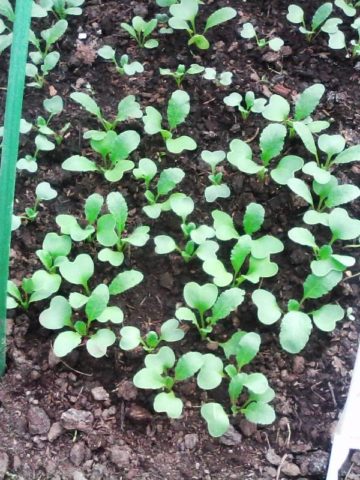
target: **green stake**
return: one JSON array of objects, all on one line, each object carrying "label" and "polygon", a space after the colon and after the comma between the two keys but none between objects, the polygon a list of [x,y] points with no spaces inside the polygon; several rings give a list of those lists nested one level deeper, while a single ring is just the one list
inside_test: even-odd
[{"label": "green stake", "polygon": [[7,285],[9,266],[9,257],[11,237],[11,227],[15,186],[16,166],[19,142],[19,132],[25,80],[25,69],[28,50],[28,44],[32,4],[32,0],[16,0],[15,16],[8,82],[5,113],[4,130],[0,172],[0,300],[0,377],[4,374],[6,366],[6,307]]}]

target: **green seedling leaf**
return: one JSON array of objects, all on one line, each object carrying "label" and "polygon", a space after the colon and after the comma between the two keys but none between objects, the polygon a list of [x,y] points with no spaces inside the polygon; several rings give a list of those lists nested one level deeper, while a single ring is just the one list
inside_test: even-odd
[{"label": "green seedling leaf", "polygon": [[335,208],[329,215],[328,220],[328,224],[333,236],[333,241],[338,240],[349,240],[357,238],[360,234],[360,220],[354,219],[350,217],[345,209],[339,208]]},{"label": "green seedling leaf", "polygon": [[170,138],[166,140],[166,147],[170,153],[179,154],[183,152],[185,150],[192,151],[196,149],[197,148],[197,144],[196,143],[191,137],[187,136],[179,136],[181,137],[174,138]]},{"label": "green seedling leaf", "polygon": [[[29,300],[29,303],[40,301],[49,297],[58,291],[60,287],[61,283],[61,279],[60,275],[48,273],[47,271],[43,270],[38,270],[32,275],[31,280],[31,291],[26,293],[31,293]],[[25,292],[26,290],[24,284],[23,285]]]},{"label": "green seedling leaf", "polygon": [[109,347],[115,343],[116,339],[115,333],[108,329],[100,329],[93,335],[91,337],[86,343],[86,347],[89,354],[95,358],[100,358],[106,355],[108,347]]},{"label": "green seedling leaf", "polygon": [[339,305],[333,304],[329,304],[323,306],[319,309],[311,313],[314,323],[321,331],[330,332],[334,330],[336,326],[336,323],[344,318],[345,312]]},{"label": "green seedling leaf", "polygon": [[227,159],[229,162],[231,164],[241,171],[248,174],[255,174],[262,170],[263,170],[263,166],[256,163],[252,160],[252,151],[248,144],[241,140],[237,139],[231,141],[230,146],[230,151],[227,155]]},{"label": "green seedling leaf", "polygon": [[211,240],[207,240],[200,244],[195,253],[197,257],[204,261],[209,260],[207,259],[212,259],[217,256],[216,255],[217,251],[219,250],[219,246],[217,242]]},{"label": "green seedling leaf", "polygon": [[232,274],[228,273],[224,265],[221,261],[216,258],[207,258],[203,264],[203,268],[204,272],[213,277],[213,282],[216,286],[223,287],[228,286],[232,282],[233,278]]},{"label": "green seedling leaf", "polygon": [[[236,348],[236,352],[235,352],[237,364],[239,369],[250,363],[256,356],[259,351],[261,342],[261,337],[257,333],[253,332],[249,332],[244,334],[240,339]],[[250,390],[250,384],[245,384]]]},{"label": "green seedling leaf", "polygon": [[99,215],[103,205],[104,201],[103,197],[100,195],[96,193],[94,193],[87,198],[85,202],[84,210],[86,219],[87,220],[89,224],[94,224],[96,221]]},{"label": "green seedling leaf", "polygon": [[276,52],[280,51],[284,44],[284,42],[281,38],[277,37],[275,37],[270,40],[268,44],[271,49]]},{"label": "green seedling leaf", "polygon": [[233,248],[231,252],[231,256],[230,258],[232,266],[234,270],[235,275],[237,275],[241,268],[244,262],[250,253],[251,251],[252,240],[249,235],[245,235],[240,237],[237,243]]},{"label": "green seedling leaf", "polygon": [[188,352],[181,356],[176,365],[175,370],[175,381],[181,381],[186,380],[193,376],[202,367],[203,363],[203,357],[201,353],[197,352]]},{"label": "green seedling leaf", "polygon": [[245,39],[251,39],[255,37],[256,37],[256,33],[255,29],[252,24],[253,23],[247,22],[245,23],[244,23],[240,32],[241,37]]},{"label": "green seedling leaf", "polygon": [[336,156],[334,160],[333,161],[334,164],[340,164],[349,163],[355,161],[360,161],[360,145],[355,145],[344,150]]},{"label": "green seedling leaf", "polygon": [[344,137],[340,135],[333,135],[323,134],[319,136],[318,143],[320,150],[324,152],[331,158],[335,155],[339,154],[343,151],[345,147],[346,141]]},{"label": "green seedling leaf", "polygon": [[291,229],[288,233],[289,238],[294,242],[304,246],[308,246],[315,249],[317,248],[317,245],[314,237],[308,229],[303,228],[299,227],[294,227],[296,228]]},{"label": "green seedling leaf", "polygon": [[111,214],[114,218],[116,223],[117,228],[120,232],[124,231],[128,215],[128,209],[126,201],[122,194],[119,192],[112,192],[107,195],[106,202],[107,206]]},{"label": "green seedling leaf", "polygon": [[286,99],[278,95],[275,94],[270,97],[269,103],[265,107],[262,113],[263,117],[268,120],[275,122],[283,122],[288,119],[290,112],[290,106]]},{"label": "green seedling leaf", "polygon": [[53,347],[54,352],[57,357],[63,357],[67,355],[81,344],[82,338],[80,334],[76,332],[72,331],[66,331],[60,333],[56,338]]},{"label": "green seedling leaf", "polygon": [[94,171],[98,171],[98,168],[95,162],[83,156],[79,155],[74,155],[66,159],[62,164],[62,168],[65,170],[70,171],[83,172]]},{"label": "green seedling leaf", "polygon": [[72,309],[68,301],[63,297],[61,296],[57,296],[52,299],[50,303],[50,307],[42,312],[39,317],[39,322],[43,327],[51,330],[55,330],[60,329],[66,326],[71,326]]},{"label": "green seedling leaf", "polygon": [[333,271],[328,274],[322,277],[318,277],[312,274],[308,275],[304,283],[304,292],[303,299],[315,299],[320,298],[328,293],[341,281],[342,277],[342,272]]},{"label": "green seedling leaf", "polygon": [[291,311],[286,314],[283,318],[281,324],[280,336],[279,337],[282,348],[288,352],[295,354],[300,352],[304,348],[308,341],[312,330],[312,323],[310,317],[303,312]]},{"label": "green seedling leaf", "polygon": [[238,239],[240,237],[234,226],[232,218],[226,213],[219,210],[213,210],[212,215],[214,222],[214,227],[216,236],[219,240],[226,241],[234,239]]},{"label": "green seedling leaf", "polygon": [[290,22],[295,24],[299,24],[303,23],[304,19],[304,12],[302,8],[296,5],[292,4],[288,6],[288,13],[286,17]]},{"label": "green seedling leaf", "polygon": [[169,418],[180,418],[182,414],[183,407],[183,403],[181,399],[177,398],[173,392],[162,392],[157,394],[154,400],[153,406],[155,411],[161,413],[166,413]]},{"label": "green seedling leaf", "polygon": [[234,18],[237,14],[236,10],[230,7],[223,7],[216,11],[208,17],[206,23],[204,32],[215,26],[230,20]]},{"label": "green seedling leaf", "polygon": [[35,137],[35,144],[38,150],[43,151],[51,151],[55,149],[55,147],[54,143],[49,140],[46,136],[40,134]]},{"label": "green seedling leaf", "polygon": [[85,312],[88,319],[91,322],[99,317],[104,311],[109,301],[109,290],[106,284],[100,284],[94,289],[89,298],[86,304]]},{"label": "green seedling leaf", "polygon": [[114,324],[120,324],[123,322],[124,316],[123,312],[119,307],[115,306],[109,306],[111,307],[106,307],[101,314],[97,316],[97,321],[104,323],[110,322]]},{"label": "green seedling leaf", "polygon": [[220,358],[212,354],[204,354],[203,357],[203,364],[197,376],[197,384],[201,389],[206,390],[210,390],[215,388],[219,386],[222,380],[223,374],[223,363]]},{"label": "green seedling leaf", "polygon": [[101,250],[100,250],[98,254],[98,259],[102,262],[109,262],[111,265],[116,267],[121,265],[123,263],[124,259],[124,255],[122,252],[118,252],[110,249],[111,248],[105,248]]},{"label": "green seedling leaf", "polygon": [[201,415],[205,420],[207,424],[208,430],[211,436],[216,437],[220,437],[226,433],[230,426],[229,418],[221,404],[216,403],[213,402],[205,404],[201,407]]},{"label": "green seedling leaf", "polygon": [[51,45],[55,43],[63,36],[66,31],[68,27],[68,22],[65,20],[58,20],[53,26],[48,29],[44,30],[42,30],[40,34],[41,36],[45,41],[47,45]]},{"label": "green seedling leaf", "polygon": [[[171,5],[169,11],[171,15],[177,19],[185,20],[186,21],[191,20],[195,18],[198,12],[199,7],[198,2],[194,2],[193,0],[182,0],[177,4]],[[170,26],[172,26],[170,23],[169,21]],[[174,28],[176,27],[171,27]]]},{"label": "green seedling leaf", "polygon": [[258,231],[261,227],[264,221],[265,215],[265,209],[259,204],[251,202],[247,207],[244,215],[243,224],[244,230],[246,234],[250,235]]},{"label": "green seedling leaf", "polygon": [[171,348],[165,346],[160,348],[160,350],[155,354],[147,355],[145,359],[145,363],[146,367],[162,372],[173,367],[175,363],[175,355]]},{"label": "green seedling leaf", "polygon": [[268,257],[272,254],[281,253],[284,249],[284,245],[280,240],[275,237],[268,235],[266,235],[256,240],[252,240],[251,247],[251,252],[252,256],[256,259],[264,259]]},{"label": "green seedling leaf", "polygon": [[243,277],[249,281],[254,284],[259,282],[261,278],[269,278],[276,275],[278,271],[278,267],[276,263],[271,262],[269,258],[257,259],[252,256],[250,256],[248,272]]},{"label": "green seedling leaf", "polygon": [[128,119],[137,119],[142,117],[142,113],[140,105],[136,100],[134,95],[128,95],[118,103],[118,110],[116,119],[119,123]]},{"label": "green seedling leaf", "polygon": [[273,180],[277,183],[281,185],[286,185],[292,177],[294,179],[294,174],[302,168],[304,164],[304,162],[302,158],[298,156],[293,155],[289,155],[282,158],[275,169],[272,170],[270,174]]},{"label": "green seedling leaf", "polygon": [[271,160],[280,154],[283,149],[284,145],[285,138],[287,133],[287,128],[283,125],[274,123],[267,126],[262,132],[260,139],[260,146],[262,153],[261,158],[265,166],[267,166]]},{"label": "green seedling leaf", "polygon": [[57,115],[63,111],[63,101],[61,97],[57,95],[51,98],[43,100],[43,105],[46,111],[53,115]]},{"label": "green seedling leaf", "polygon": [[297,195],[302,198],[308,203],[312,206],[313,206],[313,201],[310,189],[304,181],[300,179],[295,178],[291,178],[288,182],[288,185],[291,190]]},{"label": "green seedling leaf", "polygon": [[304,90],[297,101],[295,105],[295,114],[294,118],[297,122],[305,119],[311,115],[320,103],[321,99],[325,92],[325,87],[321,84],[315,84]]},{"label": "green seedling leaf", "polygon": [[194,209],[194,203],[190,196],[182,195],[178,194],[180,195],[172,196],[170,199],[170,206],[172,211],[177,215],[183,219],[183,222],[185,222],[186,217],[192,213]]},{"label": "green seedling leaf", "polygon": [[146,107],[145,112],[147,113],[143,116],[144,128],[145,132],[150,135],[153,135],[158,133],[161,132],[162,128],[162,117],[159,111],[153,107]]},{"label": "green seedling leaf", "polygon": [[147,158],[142,158],[139,162],[138,167],[133,170],[134,177],[137,179],[144,179],[147,184],[148,185],[155,176],[157,173],[157,167],[155,163],[151,160]]},{"label": "green seedling leaf", "polygon": [[87,302],[89,298],[88,296],[81,294],[77,292],[71,292],[69,296],[69,302],[70,304],[73,309],[79,309],[83,307]]},{"label": "green seedling leaf", "polygon": [[174,251],[177,247],[175,241],[170,237],[166,235],[159,235],[154,238],[155,246],[155,252],[158,254],[167,254]]},{"label": "green seedling leaf", "polygon": [[204,194],[207,202],[211,203],[215,201],[219,198],[229,198],[231,194],[231,192],[229,188],[226,184],[222,184],[220,185],[213,185],[206,187]]},{"label": "green seedling leaf", "polygon": [[185,175],[184,171],[179,168],[169,168],[162,171],[160,175],[157,187],[158,194],[162,196],[166,195],[172,191],[178,183],[182,181]]},{"label": "green seedling leaf", "polygon": [[93,234],[95,230],[93,226],[89,225],[82,229],[78,223],[75,217],[68,215],[58,215],[55,220],[59,226],[62,233],[70,236],[73,241],[78,242],[82,241],[89,237]]},{"label": "green seedling leaf", "polygon": [[306,224],[311,225],[321,224],[325,226],[328,226],[328,220],[329,214],[324,212],[318,212],[314,210],[309,210],[304,214],[303,219]]},{"label": "green seedling leaf", "polygon": [[360,189],[354,185],[346,184],[344,185],[339,185],[332,189],[329,193],[326,199],[325,204],[328,208],[333,208],[338,206],[344,204],[351,202],[359,197],[360,193]]},{"label": "green seedling leaf", "polygon": [[115,231],[116,222],[112,214],[107,214],[102,216],[98,219],[96,237],[98,242],[102,245],[106,247],[110,247],[115,245],[118,241],[118,236]]},{"label": "green seedling leaf", "polygon": [[100,119],[102,118],[102,114],[100,109],[94,100],[87,94],[80,92],[74,92],[70,94],[70,98],[83,107],[86,111]]},{"label": "green seedling leaf", "polygon": [[145,245],[149,239],[150,237],[148,231],[149,233],[150,228],[147,226],[140,226],[135,229],[130,235],[123,240],[125,242],[137,247],[141,247]]},{"label": "green seedling leaf", "polygon": [[267,291],[262,289],[258,289],[253,292],[252,296],[252,300],[257,308],[257,312],[258,318],[260,322],[266,325],[271,325],[277,322],[282,316],[282,312],[277,303],[275,296],[271,293]]},{"label": "green seedling leaf", "polygon": [[[163,388],[165,385],[165,380],[161,374],[163,369],[143,368],[134,376],[133,381],[134,385],[138,388],[147,389],[154,389],[154,390]],[[145,358],[147,359],[150,355]]]},{"label": "green seedling leaf", "polygon": [[110,46],[108,45],[104,45],[106,46],[101,47],[97,52],[98,55],[104,59],[108,60],[112,60],[115,59],[115,55],[116,53],[114,49]]},{"label": "green seedling leaf", "polygon": [[175,319],[170,319],[165,322],[162,325],[160,330],[161,334],[161,339],[168,342],[175,342],[180,340],[184,338],[185,334],[183,330],[179,327],[179,321]]},{"label": "green seedling leaf", "polygon": [[321,184],[325,184],[329,182],[331,178],[331,176],[330,172],[318,166],[316,162],[312,161],[313,162],[307,162],[302,169],[305,174],[310,175],[314,178],[316,182]]},{"label": "green seedling leaf", "polygon": [[244,299],[245,291],[241,289],[237,288],[233,288],[226,290],[220,294],[212,309],[212,313],[210,321],[211,323],[215,323],[219,320],[226,318],[230,313],[236,310],[238,306],[242,303]]},{"label": "green seedling leaf", "polygon": [[94,264],[92,258],[87,254],[81,254],[76,257],[74,261],[72,262],[66,258],[61,262],[59,266],[59,270],[63,278],[72,284],[81,285],[87,288],[87,283],[89,279],[90,279],[94,272]]},{"label": "green seedling leaf", "polygon": [[201,156],[202,160],[208,164],[211,168],[211,169],[215,169],[215,168],[219,163],[225,159],[226,155],[224,151],[220,150],[216,151],[211,151],[205,150],[201,152]]},{"label": "green seedling leaf", "polygon": [[194,282],[190,282],[185,285],[183,295],[184,293],[184,298],[188,306],[199,311],[201,315],[202,315],[214,305],[218,296],[218,288],[214,285],[209,283],[202,285],[200,285]]},{"label": "green seedling leaf", "polygon": [[122,293],[138,285],[142,281],[144,277],[142,273],[136,270],[131,270],[119,273],[112,281],[109,288],[110,295],[117,295]]},{"label": "green seedling leaf", "polygon": [[256,402],[252,402],[244,409],[242,411],[248,421],[257,424],[264,425],[268,425],[274,422],[276,417],[275,418],[275,413],[273,407],[264,402],[258,401]]},{"label": "green seedling leaf", "polygon": [[139,329],[135,327],[131,326],[124,326],[120,331],[121,338],[120,341],[119,345],[121,349],[127,351],[132,350],[136,348],[140,345],[141,341],[141,334]]},{"label": "green seedling leaf", "polygon": [[251,393],[253,393],[257,395],[262,395],[268,390],[269,386],[267,378],[262,374],[260,373],[254,373],[247,375],[247,376],[244,382],[244,386],[246,386]]},{"label": "green seedling leaf", "polygon": [[71,240],[69,236],[63,235],[58,235],[52,232],[46,235],[43,242],[43,249],[47,252],[54,258],[61,256],[66,256],[70,253],[71,249]]},{"label": "green seedling leaf", "polygon": [[184,122],[190,111],[190,97],[185,91],[181,90],[176,90],[171,96],[168,104],[167,113],[167,117],[170,129],[171,130],[175,129],[179,125]]},{"label": "green seedling leaf", "polygon": [[311,27],[313,31],[316,31],[326,20],[330,15],[332,13],[333,7],[332,3],[331,2],[327,2],[323,4],[316,10],[316,11],[312,19],[312,22]]},{"label": "green seedling leaf", "polygon": [[212,228],[207,226],[208,225],[201,225],[198,227],[191,231],[190,236],[193,241],[199,245],[203,243],[208,239],[212,238],[215,236],[215,232]]}]

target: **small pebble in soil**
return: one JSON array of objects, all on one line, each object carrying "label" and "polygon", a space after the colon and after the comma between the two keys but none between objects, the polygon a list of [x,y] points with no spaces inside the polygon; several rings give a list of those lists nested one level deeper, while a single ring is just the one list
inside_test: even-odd
[{"label": "small pebble in soil", "polygon": [[99,386],[100,387],[94,387],[91,391],[92,397],[97,401],[105,401],[109,399],[109,395],[108,393],[103,387]]},{"label": "small pebble in soil", "polygon": [[302,475],[306,475],[313,476],[316,478],[323,478],[326,472],[329,458],[329,453],[319,450],[314,452],[310,453],[304,457],[304,460],[300,463]]},{"label": "small pebble in soil", "polygon": [[239,423],[239,428],[243,435],[247,437],[249,437],[255,434],[257,430],[257,428],[256,424],[250,422],[244,418],[242,418]]},{"label": "small pebble in soil", "polygon": [[196,434],[186,434],[184,437],[184,444],[186,448],[190,450],[195,448],[198,442],[198,435]]},{"label": "small pebble in soil", "polygon": [[72,476],[72,480],[86,480],[86,478],[82,472],[80,471],[75,471]]},{"label": "small pebble in soil", "polygon": [[86,451],[84,442],[80,441],[76,443],[75,443],[72,448],[69,456],[72,463],[76,466],[80,466],[83,462],[85,458]]},{"label": "small pebble in soil", "polygon": [[277,466],[279,465],[281,461],[281,458],[273,449],[269,448],[265,456],[266,460],[271,464]]},{"label": "small pebble in soil", "polygon": [[51,423],[49,418],[45,411],[41,408],[36,406],[31,406],[28,411],[27,417],[29,432],[32,434],[45,434],[49,431]]},{"label": "small pebble in soil", "polygon": [[0,480],[3,480],[8,469],[9,462],[9,458],[7,454],[4,452],[0,452]]},{"label": "small pebble in soil", "polygon": [[56,422],[51,425],[51,426],[47,436],[49,442],[53,442],[54,441],[60,436],[61,436],[64,431],[64,430],[60,422]]},{"label": "small pebble in soil", "polygon": [[225,434],[221,436],[219,440],[221,444],[228,446],[233,446],[241,444],[242,440],[242,435],[231,425],[230,425],[228,430]]},{"label": "small pebble in soil", "polygon": [[291,477],[296,477],[300,475],[301,473],[300,469],[297,465],[293,463],[285,462],[281,470],[282,473]]},{"label": "small pebble in soil", "polygon": [[79,410],[72,408],[62,413],[61,418],[61,423],[63,427],[67,430],[78,430],[86,432],[90,430],[92,426],[94,419],[93,415],[91,412],[83,410]]},{"label": "small pebble in soil", "polygon": [[123,467],[129,466],[131,457],[131,450],[129,447],[125,446],[118,446],[116,445],[110,448],[110,459],[114,464],[120,468],[125,468]]}]

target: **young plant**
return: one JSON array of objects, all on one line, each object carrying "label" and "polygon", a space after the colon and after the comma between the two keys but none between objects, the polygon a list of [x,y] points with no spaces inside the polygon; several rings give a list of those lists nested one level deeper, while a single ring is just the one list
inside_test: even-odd
[{"label": "young plant", "polygon": [[190,282],[185,285],[183,292],[184,299],[187,306],[178,308],[175,313],[175,317],[181,321],[186,321],[191,323],[195,326],[203,340],[207,339],[209,334],[213,331],[214,326],[221,320],[226,318],[237,309],[244,299],[245,291],[235,287],[226,290],[219,294],[218,287],[211,283],[200,285],[194,282]]},{"label": "young plant", "polygon": [[72,242],[70,236],[66,235],[59,235],[53,232],[46,234],[42,244],[42,249],[37,250],[36,254],[41,262],[45,268],[49,273],[55,273],[58,267],[59,262],[62,261],[63,257],[67,257],[71,250],[72,246]]},{"label": "young plant", "polygon": [[223,172],[217,171],[217,167],[225,158],[226,154],[222,151],[215,151],[213,152],[206,150],[201,153],[201,157],[204,162],[211,167],[211,173],[208,178],[212,184],[206,188],[204,194],[207,202],[211,203],[220,198],[228,198],[231,193],[229,188],[227,184],[223,183]]},{"label": "young plant", "polygon": [[104,175],[105,179],[111,182],[117,182],[122,179],[124,174],[128,171],[132,170],[135,166],[134,162],[128,159],[131,153],[136,150],[140,142],[140,136],[136,131],[132,130],[124,131],[118,135],[113,130],[106,132],[101,132],[100,139],[96,140],[96,136],[94,132],[92,133],[90,143],[92,149],[94,153],[99,155],[101,159],[100,164],[97,160],[92,160],[87,157],[79,155],[74,155],[65,160],[62,164],[62,169],[77,172],[98,172]]},{"label": "young plant", "polygon": [[299,31],[306,36],[307,39],[310,43],[320,32],[324,32],[329,35],[328,44],[331,49],[341,49],[346,48],[344,33],[339,30],[338,25],[344,23],[340,18],[334,17],[329,18],[333,11],[333,4],[330,2],[326,2],[319,7],[315,12],[312,18],[310,25],[307,25],[305,19],[305,14],[303,9],[297,5],[293,4],[289,5],[287,17],[288,21],[296,25],[299,25]]},{"label": "young plant", "polygon": [[109,213],[101,215],[101,211],[104,203],[103,197],[96,193],[89,196],[85,203],[85,216],[88,224],[84,229],[80,226],[75,216],[63,214],[56,217],[56,222],[59,226],[62,234],[69,235],[73,241],[79,241],[90,240],[93,235],[96,236],[96,240],[103,248],[99,251],[98,256],[99,260],[103,262],[108,262],[114,266],[120,266],[124,260],[124,253],[126,249],[132,246],[137,247],[141,247],[145,245],[149,238],[149,226],[138,226],[129,234],[127,222],[128,216],[128,209],[126,201],[120,192],[110,192],[106,199],[106,205]]},{"label": "young plant", "polygon": [[192,199],[184,194],[180,193],[176,193],[171,196],[169,200],[169,204],[170,208],[177,216],[181,218],[181,228],[185,242],[183,246],[177,244],[173,238],[168,235],[159,235],[154,238],[156,254],[168,254],[176,250],[181,255],[185,262],[191,261],[195,256],[199,258],[203,261],[214,256],[219,247],[217,243],[210,240],[214,235],[214,230],[206,225],[197,226],[192,222],[187,222],[187,218],[192,212],[194,208],[194,203]]},{"label": "young plant", "polygon": [[200,49],[207,49],[211,46],[206,36],[205,36],[210,29],[218,25],[233,19],[236,15],[236,10],[232,8],[228,7],[221,8],[212,13],[207,19],[202,33],[198,33],[196,25],[197,17],[199,10],[199,0],[181,0],[180,3],[172,4],[169,9],[170,15],[169,26],[175,30],[183,30],[187,32],[189,36],[188,45],[194,45]]},{"label": "young plant", "polygon": [[145,132],[150,135],[154,135],[160,133],[165,143],[167,150],[172,153],[177,154],[181,153],[185,150],[194,150],[198,147],[196,143],[190,136],[181,136],[174,138],[174,132],[178,126],[184,123],[190,111],[190,97],[185,91],[177,90],[172,94],[168,103],[167,112],[167,117],[168,129],[165,129],[162,124],[163,122],[163,118],[160,112],[155,108],[150,106],[145,108],[146,114],[143,118]]},{"label": "young plant", "polygon": [[263,48],[267,46],[271,49],[276,52],[280,51],[284,44],[284,42],[281,38],[277,37],[273,38],[269,40],[265,38],[259,38],[255,29],[252,23],[248,22],[241,27],[240,33],[241,37],[245,39],[255,39],[258,47]]},{"label": "young plant", "polygon": [[356,8],[360,6],[360,1],[356,0],[355,1],[349,0],[335,0],[334,4],[343,11],[344,14],[350,17],[354,17],[355,16],[357,12]]},{"label": "young plant", "polygon": [[251,112],[256,113],[261,113],[264,109],[266,104],[266,100],[262,98],[255,98],[254,92],[248,91],[243,98],[241,94],[234,92],[224,98],[224,102],[227,106],[237,108],[241,115],[243,120],[247,120]]},{"label": "young plant", "polygon": [[119,345],[120,349],[127,351],[135,349],[140,345],[146,352],[152,352],[157,348],[162,341],[169,342],[174,342],[182,340],[185,336],[185,332],[180,327],[179,321],[175,319],[169,319],[161,325],[160,334],[155,331],[148,331],[146,335],[141,336],[141,332],[137,327],[131,326],[125,326],[120,331],[121,339]]},{"label": "young plant", "polygon": [[142,112],[139,104],[135,99],[135,95],[129,95],[125,97],[118,103],[117,114],[112,121],[105,118],[100,108],[92,97],[85,93],[79,92],[73,92],[70,96],[71,99],[77,103],[89,113],[94,116],[101,125],[105,131],[98,131],[90,130],[84,133],[84,138],[89,139],[102,140],[105,136],[105,132],[110,131],[115,130],[118,124],[130,119],[137,119],[142,117]]},{"label": "young plant", "polygon": [[144,158],[139,161],[138,168],[133,169],[133,174],[136,179],[144,181],[145,187],[145,191],[144,195],[148,204],[143,207],[144,214],[153,219],[158,218],[163,211],[167,211],[171,210],[170,203],[171,196],[168,196],[183,179],[185,175],[182,169],[175,167],[162,170],[155,187],[151,189],[151,184],[158,172],[157,165],[151,160],[147,158]]},{"label": "young plant", "polygon": [[66,19],[67,15],[80,16],[82,13],[82,9],[80,8],[84,3],[85,0],[45,0],[48,5],[48,9],[51,9],[54,14],[60,19]]},{"label": "young plant", "polygon": [[221,359],[210,353],[206,354],[202,354],[198,352],[188,352],[181,356],[177,361],[173,350],[166,346],[162,346],[156,354],[150,354],[145,357],[145,367],[135,374],[133,381],[134,385],[138,388],[145,389],[160,390],[162,391],[155,396],[153,406],[155,411],[161,413],[165,413],[171,418],[180,418],[183,411],[183,401],[174,393],[174,388],[178,382],[185,381],[196,375],[196,382],[199,388],[206,391],[211,390],[219,386],[222,382],[223,370],[223,364]]},{"label": "young plant", "polygon": [[55,273],[50,273],[44,270],[38,270],[29,278],[24,278],[19,286],[9,279],[7,293],[8,293],[7,302],[7,308],[10,309],[20,307],[26,311],[29,309],[31,303],[41,301],[48,298],[59,290],[61,283],[61,276]]},{"label": "young plant", "polygon": [[[229,285],[238,286],[246,280],[254,284],[259,283],[262,278],[267,278],[275,276],[278,271],[278,265],[271,261],[271,255],[279,253],[283,251],[284,247],[283,243],[278,239],[270,235],[265,235],[258,238],[253,238],[253,234],[259,231],[264,221],[265,211],[261,205],[256,203],[250,203],[247,207],[243,219],[243,226],[244,234],[240,235],[234,225],[232,218],[226,213],[219,210],[215,210],[211,213],[214,220],[214,228],[217,239],[223,241],[237,240],[237,242],[231,251],[230,260],[232,271],[230,274],[223,263],[215,257],[207,258],[203,264],[203,270],[209,275],[213,276],[213,283],[220,287],[225,287]],[[246,271],[242,272],[242,268],[247,265]]]},{"label": "young plant", "polygon": [[279,341],[282,347],[285,351],[293,354],[297,354],[305,347],[309,340],[313,327],[313,323],[319,329],[325,332],[330,332],[334,330],[337,322],[343,318],[345,313],[343,309],[337,304],[326,304],[318,308],[307,313],[301,311],[306,300],[318,299],[330,292],[342,279],[342,273],[335,270],[319,278],[313,274],[308,275],[303,286],[303,295],[300,301],[293,299],[289,300],[285,313],[279,306],[275,297],[271,292],[261,289],[255,290],[252,295],[252,299],[257,308],[257,313],[259,321],[266,325],[271,325],[281,320]]},{"label": "young plant", "polygon": [[142,48],[152,49],[157,47],[160,43],[155,39],[148,39],[157,26],[157,19],[152,19],[147,22],[140,16],[136,16],[131,20],[131,25],[126,23],[121,23],[121,27],[133,38],[137,41],[138,46]]},{"label": "young plant", "polygon": [[101,47],[97,52],[100,57],[106,60],[112,61],[115,66],[117,72],[121,75],[125,75],[132,76],[138,73],[143,73],[144,69],[143,65],[137,61],[129,62],[129,56],[125,54],[120,57],[118,61],[117,57],[116,52],[111,46],[106,45]]},{"label": "young plant", "polygon": [[183,81],[187,76],[200,74],[204,71],[204,67],[197,64],[191,64],[189,68],[186,68],[184,64],[179,64],[176,70],[172,70],[168,68],[160,68],[159,71],[161,75],[166,76],[171,76],[175,81],[178,88],[180,87]]},{"label": "young plant", "polygon": [[110,295],[118,295],[139,284],[143,280],[143,275],[134,269],[118,274],[109,285],[101,284],[91,291],[87,285],[94,272],[94,265],[90,256],[86,254],[79,254],[73,262],[65,258],[59,265],[60,273],[69,283],[82,286],[85,293],[71,292],[68,299],[62,296],[57,296],[52,299],[49,307],[40,314],[39,321],[42,326],[51,330],[63,330],[55,339],[53,347],[55,355],[62,358],[84,343],[89,354],[97,359],[107,354],[107,348],[114,344],[117,335],[108,327],[100,329],[98,324],[110,324],[118,325],[123,322],[124,314],[119,306],[109,306]]},{"label": "young plant", "polygon": [[232,80],[233,74],[230,72],[225,71],[225,72],[218,73],[215,68],[205,68],[205,70],[203,76],[204,79],[213,81],[217,86],[228,86],[232,84]]},{"label": "young plant", "polygon": [[45,82],[45,78],[55,67],[59,61],[60,57],[60,53],[52,50],[54,45],[64,34],[68,28],[68,24],[66,20],[58,20],[51,28],[41,31],[40,34],[41,38],[37,38],[33,31],[30,32],[29,42],[36,48],[36,51],[30,51],[29,56],[32,62],[26,65],[26,75],[34,80],[28,84],[28,86],[32,86],[38,88],[42,88]]},{"label": "young plant", "polygon": [[351,26],[357,33],[357,37],[355,40],[351,40],[350,43],[352,46],[352,54],[354,57],[360,55],[360,17],[358,17],[351,25]]},{"label": "young plant", "polygon": [[48,182],[42,182],[37,185],[35,192],[36,196],[35,201],[33,207],[29,207],[25,208],[25,213],[20,217],[29,221],[33,221],[37,218],[38,214],[38,208],[41,202],[48,201],[52,200],[57,197],[57,193],[51,186]]},{"label": "young plant", "polygon": [[35,127],[38,133],[47,137],[53,137],[57,145],[61,144],[67,131],[68,131],[71,126],[71,123],[66,123],[60,130],[56,131],[49,127],[52,120],[55,116],[59,115],[63,112],[64,106],[62,98],[57,95],[43,101],[43,106],[48,115],[47,119],[42,116],[37,117]]},{"label": "young plant", "polygon": [[272,122],[278,122],[284,124],[289,130],[290,138],[297,134],[303,142],[305,147],[310,151],[316,151],[314,137],[313,135],[321,132],[329,127],[330,123],[322,120],[318,121],[314,121],[311,116],[319,104],[325,92],[325,87],[321,84],[314,84],[303,91],[299,96],[295,104],[294,114],[290,116],[291,107],[288,101],[279,95],[275,94],[271,96],[268,103],[262,112],[262,116],[266,119]]},{"label": "young plant", "polygon": [[[228,389],[231,405],[231,410],[233,415],[243,414],[248,421],[256,424],[267,425],[273,423],[275,419],[275,414],[274,409],[269,403],[275,398],[275,393],[269,385],[267,378],[261,373],[246,373],[242,371],[243,367],[247,366],[256,356],[259,351],[261,339],[258,334],[253,332],[237,331],[226,343],[220,343],[221,347],[224,351],[226,358],[231,361],[224,369],[230,381]],[[247,395],[244,399],[244,389],[247,389]]]}]

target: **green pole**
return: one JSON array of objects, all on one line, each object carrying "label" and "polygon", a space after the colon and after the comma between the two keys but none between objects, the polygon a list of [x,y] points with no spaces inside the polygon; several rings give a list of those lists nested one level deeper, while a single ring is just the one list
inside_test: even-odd
[{"label": "green pole", "polygon": [[6,366],[6,310],[7,284],[9,269],[9,257],[11,237],[11,228],[15,187],[16,167],[19,143],[19,132],[25,81],[25,69],[28,50],[28,44],[31,16],[32,0],[16,0],[15,17],[9,70],[5,112],[3,143],[0,170],[0,292],[0,377],[4,374]]}]

